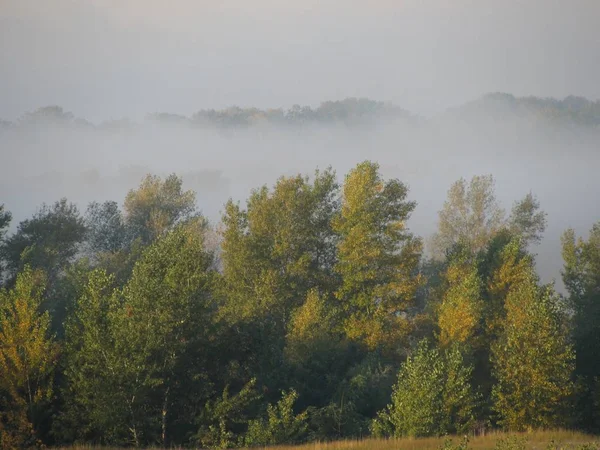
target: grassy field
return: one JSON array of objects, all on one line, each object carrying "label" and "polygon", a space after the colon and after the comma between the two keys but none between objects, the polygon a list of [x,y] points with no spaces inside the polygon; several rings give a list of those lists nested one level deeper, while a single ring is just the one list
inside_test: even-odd
[{"label": "grassy field", "polygon": [[[442,448],[447,438],[418,438],[412,439],[405,438],[385,440],[377,439],[351,440],[324,443],[314,443],[297,446],[284,446],[270,447],[269,450],[438,450]],[[572,449],[583,444],[595,443],[600,444],[600,437],[567,430],[555,430],[551,431],[539,431],[528,433],[518,433],[517,437],[526,440],[525,449]],[[483,436],[469,437],[468,448],[473,450],[494,449],[499,440],[516,434],[493,432]],[[460,444],[463,438],[459,435],[452,438],[452,443],[456,445]],[[504,450],[519,450],[514,445],[511,449],[504,446]],[[600,445],[595,446],[600,450]]]},{"label": "grassy field", "polygon": [[[516,436],[525,443],[524,448],[530,450],[573,449],[585,444],[592,444],[586,450],[600,450],[600,436],[596,436],[568,430],[553,430],[549,431],[538,431],[527,433],[510,434],[499,432],[491,432],[483,436],[469,437],[468,450],[474,450],[495,449],[499,440]],[[444,445],[447,438],[385,439],[346,440],[323,443],[313,443],[295,446],[277,446],[269,447],[269,450],[440,450]],[[67,450],[99,450],[98,447],[76,446]],[[458,445],[463,440],[463,436],[453,436],[451,444]],[[499,448],[499,450],[520,450],[521,446],[512,445]],[[120,450],[105,448],[101,450]]]}]

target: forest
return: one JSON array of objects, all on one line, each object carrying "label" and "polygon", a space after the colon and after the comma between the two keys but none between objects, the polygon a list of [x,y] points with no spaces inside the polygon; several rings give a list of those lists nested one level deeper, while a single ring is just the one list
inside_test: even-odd
[{"label": "forest", "polygon": [[224,448],[249,447],[368,437],[418,437],[481,433],[492,430],[520,431],[559,428],[598,432],[600,425],[600,221],[584,236],[566,228],[561,239],[564,292],[541,280],[536,271],[536,247],[546,230],[547,216],[535,194],[524,192],[506,212],[496,197],[494,178],[490,174],[459,179],[449,187],[433,237],[425,239],[407,223],[418,206],[403,180],[383,177],[379,164],[364,160],[339,178],[332,168],[305,174],[281,176],[274,184],[255,187],[246,202],[227,201],[217,224],[200,214],[201,202],[178,175],[148,175],[122,199],[90,203],[83,211],[65,198],[39,206],[34,215],[14,225],[10,210],[0,205],[0,447],[90,445]]}]

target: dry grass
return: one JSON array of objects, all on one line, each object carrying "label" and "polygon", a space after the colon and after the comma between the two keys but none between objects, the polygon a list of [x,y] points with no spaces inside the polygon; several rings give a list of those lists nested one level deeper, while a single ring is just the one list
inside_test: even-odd
[{"label": "dry grass", "polygon": [[[446,438],[404,438],[400,439],[373,439],[337,441],[325,443],[314,443],[297,446],[284,446],[270,447],[269,450],[439,450],[444,444]],[[544,450],[553,441],[558,448],[599,441],[600,436],[594,436],[578,432],[566,430],[554,430],[550,431],[537,431],[529,433],[518,433],[527,440],[527,448]],[[471,437],[469,441],[469,448],[475,450],[494,449],[497,441],[501,438],[509,436],[509,433],[491,432],[483,436]],[[450,437],[456,445],[463,439],[459,436]]]},{"label": "dry grass", "polygon": [[[295,446],[276,446],[267,448],[271,450],[439,450],[444,444],[446,438],[404,438],[400,439],[377,439],[347,440],[328,442],[319,442]],[[579,432],[566,430],[552,430],[548,431],[537,431],[526,433],[519,433],[518,436],[523,437],[527,440],[527,448],[533,450],[546,450],[553,441],[556,449],[562,449],[573,448],[578,445],[594,442],[600,442],[600,437]],[[470,437],[468,446],[470,450],[481,450],[494,449],[497,441],[511,434],[501,432],[490,432],[483,436]],[[100,447],[76,446],[67,450],[100,450]],[[461,436],[450,437],[456,445],[462,440]],[[122,449],[104,447],[102,450],[122,450]]]}]

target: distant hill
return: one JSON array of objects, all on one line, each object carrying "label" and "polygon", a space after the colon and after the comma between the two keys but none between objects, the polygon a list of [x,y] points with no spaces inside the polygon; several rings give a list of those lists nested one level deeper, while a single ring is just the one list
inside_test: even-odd
[{"label": "distant hill", "polygon": [[[342,124],[348,126],[368,125],[393,120],[401,120],[411,123],[437,122],[446,118],[457,118],[467,121],[489,118],[493,120],[513,118],[528,118],[552,124],[574,124],[587,127],[600,127],[600,101],[592,101],[582,97],[569,96],[561,100],[552,98],[526,97],[518,97],[505,93],[491,93],[452,109],[432,119],[423,119],[396,105],[364,98],[348,98],[337,101],[325,101],[317,108],[295,105],[288,109],[275,109],[243,108],[235,106],[220,110],[210,109],[201,109],[190,117],[165,112],[149,114],[144,123],[179,125],[206,128],[246,128],[264,125],[271,126],[300,126],[314,124]],[[95,125],[82,118],[76,118],[71,112],[65,111],[59,106],[47,106],[25,114],[15,122],[0,120],[0,130],[13,128],[46,125],[55,125],[111,131],[129,131],[139,125],[126,118],[119,120],[111,120]]]},{"label": "distant hill", "polygon": [[526,97],[518,97],[505,93],[492,93],[458,107],[448,110],[447,114],[466,118],[477,117],[505,118],[510,116],[517,117],[526,117],[553,122],[570,123],[585,126],[591,126],[595,127],[600,125],[600,101],[592,101],[582,97],[569,96],[561,100],[552,98]]}]

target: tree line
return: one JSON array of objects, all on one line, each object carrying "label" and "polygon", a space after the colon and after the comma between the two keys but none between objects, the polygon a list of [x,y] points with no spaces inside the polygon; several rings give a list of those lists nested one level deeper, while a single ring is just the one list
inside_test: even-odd
[{"label": "tree line", "polygon": [[544,232],[547,217],[532,193],[515,203],[508,214],[497,204],[492,176],[479,176],[453,184],[439,216],[438,231],[427,243],[406,226],[417,204],[409,199],[409,188],[398,179],[384,179],[376,163],[366,161],[353,168],[340,183],[332,169],[278,179],[274,186],[255,189],[244,204],[228,201],[219,224],[213,227],[198,211],[194,192],[185,190],[176,174],[163,179],[150,175],[128,193],[121,208],[117,202],[91,203],[83,214],[65,199],[43,206],[8,234],[11,214],[0,205],[0,446],[6,448],[80,443],[121,446],[191,446],[225,448],[373,436],[425,436],[475,432],[496,428],[514,430],[560,427],[597,431],[600,425],[600,222],[593,227],[586,241],[567,229],[562,238],[566,295],[558,294],[551,284],[541,284],[535,270],[534,246]]},{"label": "tree line", "polygon": [[[202,109],[188,116],[166,112],[149,113],[146,117],[144,123],[220,129],[241,129],[259,126],[292,127],[300,127],[310,125],[321,125],[342,124],[353,127],[395,120],[400,120],[413,125],[428,123],[426,119],[388,102],[383,102],[370,99],[349,97],[341,100],[323,102],[317,107],[296,104],[289,108],[262,108],[233,106],[222,109]],[[530,97],[518,97],[505,93],[490,93],[457,108],[449,109],[445,114],[464,116],[468,120],[474,117],[511,118],[543,120],[553,126],[574,124],[585,128],[597,129],[600,125],[600,100],[595,101],[571,95],[562,99]],[[24,114],[14,122],[0,119],[0,131],[48,125],[103,131],[125,131],[135,129],[138,124],[126,118],[105,121],[96,125],[83,118],[76,117],[70,112],[57,105],[48,105]]]}]

